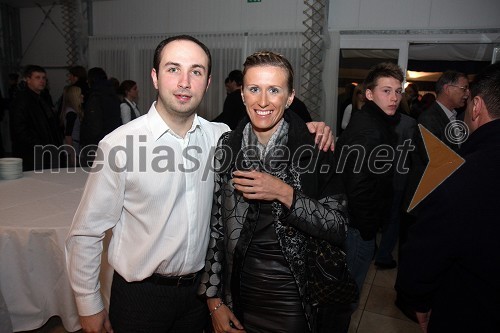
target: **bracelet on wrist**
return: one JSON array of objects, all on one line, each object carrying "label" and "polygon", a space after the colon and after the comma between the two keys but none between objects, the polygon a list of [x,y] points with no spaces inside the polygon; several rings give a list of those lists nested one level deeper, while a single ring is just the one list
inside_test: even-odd
[{"label": "bracelet on wrist", "polygon": [[221,300],[213,309],[210,313],[209,315],[212,316],[213,313],[221,307],[221,306],[225,303]]}]

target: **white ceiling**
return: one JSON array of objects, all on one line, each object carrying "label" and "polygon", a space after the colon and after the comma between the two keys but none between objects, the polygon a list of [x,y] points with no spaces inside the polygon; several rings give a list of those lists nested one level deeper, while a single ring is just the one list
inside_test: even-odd
[{"label": "white ceiling", "polygon": [[21,8],[30,7],[36,7],[38,2],[41,6],[48,6],[54,3],[54,2],[58,3],[60,1],[50,0],[0,0],[0,3],[10,5],[8,6]]},{"label": "white ceiling", "polygon": [[[37,7],[37,3],[41,6],[49,6],[55,3],[59,4],[60,2],[65,0],[0,0],[0,3],[9,5],[9,6],[13,7],[22,8],[33,7]],[[105,0],[77,0],[82,2],[93,1],[91,2],[100,1],[107,1]]]}]

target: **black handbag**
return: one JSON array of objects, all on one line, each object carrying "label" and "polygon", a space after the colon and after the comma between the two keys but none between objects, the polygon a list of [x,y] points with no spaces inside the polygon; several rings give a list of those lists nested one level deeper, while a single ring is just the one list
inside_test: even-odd
[{"label": "black handbag", "polygon": [[346,255],[343,250],[327,241],[322,239],[310,238],[308,243],[307,264],[307,293],[311,304],[316,306],[340,304],[348,304],[356,302],[359,297],[359,291],[355,281],[352,277],[349,271],[346,260]]}]

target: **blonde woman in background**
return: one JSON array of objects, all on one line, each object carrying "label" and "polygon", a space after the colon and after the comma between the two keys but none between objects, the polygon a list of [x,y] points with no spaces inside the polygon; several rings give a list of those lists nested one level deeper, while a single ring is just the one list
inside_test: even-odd
[{"label": "blonde woman in background", "polygon": [[81,88],[77,86],[69,86],[64,89],[63,96],[63,112],[61,112],[61,123],[64,128],[64,144],[67,145],[66,149],[68,153],[68,166],[79,166],[77,155],[78,157],[80,150],[80,124],[83,117],[83,107],[82,109],[83,97]]}]

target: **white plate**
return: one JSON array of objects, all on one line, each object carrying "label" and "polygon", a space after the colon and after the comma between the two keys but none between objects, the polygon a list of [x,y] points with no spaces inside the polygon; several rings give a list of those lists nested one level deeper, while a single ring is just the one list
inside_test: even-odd
[{"label": "white plate", "polygon": [[20,158],[0,158],[0,164],[4,164],[2,165],[9,164],[17,164],[21,163],[22,165],[22,159]]}]

